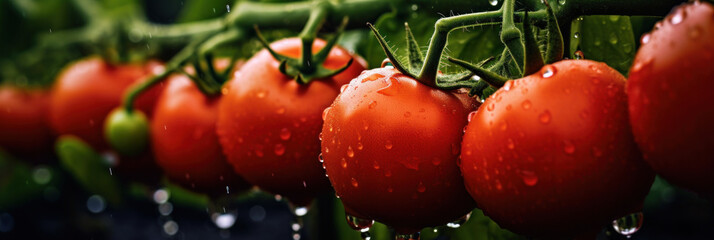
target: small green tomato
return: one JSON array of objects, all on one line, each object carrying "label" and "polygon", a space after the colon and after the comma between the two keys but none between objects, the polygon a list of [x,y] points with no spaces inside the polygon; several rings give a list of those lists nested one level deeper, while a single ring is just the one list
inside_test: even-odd
[{"label": "small green tomato", "polygon": [[120,107],[113,110],[106,119],[104,130],[104,134],[106,139],[112,148],[122,155],[131,156],[138,155],[144,151],[148,143],[149,134],[148,131],[148,120],[143,112],[136,110],[129,112],[122,107]]}]

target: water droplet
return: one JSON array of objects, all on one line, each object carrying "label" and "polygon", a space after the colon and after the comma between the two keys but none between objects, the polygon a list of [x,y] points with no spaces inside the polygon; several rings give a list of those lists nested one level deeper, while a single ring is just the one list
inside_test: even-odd
[{"label": "water droplet", "polygon": [[566,140],[562,143],[564,144],[564,148],[563,148],[565,153],[569,154],[573,154],[575,151],[575,146],[572,141]]},{"label": "water droplet", "polygon": [[424,182],[419,182],[419,185],[417,187],[417,191],[421,193],[424,193],[426,190],[426,188],[424,184],[422,183]]},{"label": "water droplet", "polygon": [[440,159],[436,157],[432,159],[432,164],[435,166],[437,166],[441,164],[441,159]]},{"label": "water droplet", "polygon": [[86,203],[87,208],[90,212],[95,213],[99,213],[105,210],[106,206],[106,202],[103,197],[102,197],[98,195],[93,195],[88,198],[88,199]]},{"label": "water droplet", "polygon": [[300,217],[304,216],[309,212],[309,208],[305,206],[301,206],[299,207],[295,207],[295,208],[293,211],[294,215]]},{"label": "water droplet", "polygon": [[510,91],[510,90],[514,85],[514,81],[512,80],[508,80],[504,85],[503,87],[504,91]]},{"label": "water droplet", "polygon": [[450,222],[445,225],[448,227],[454,229],[461,227],[464,224],[470,219],[470,214],[472,213],[469,213],[460,218],[455,221]]},{"label": "water droplet", "polygon": [[525,110],[527,110],[531,108],[532,104],[529,100],[524,100],[521,104],[522,108]]},{"label": "water droplet", "polygon": [[354,230],[356,230],[362,232],[367,232],[372,226],[374,222],[374,220],[368,219],[364,219],[360,218],[347,214],[346,215],[346,220],[348,225]]},{"label": "water droplet", "polygon": [[348,84],[343,84],[340,89],[340,93],[344,92],[349,86]]},{"label": "water droplet", "polygon": [[617,35],[613,32],[611,32],[609,38],[609,42],[613,45],[618,43],[618,39]]},{"label": "water droplet", "polygon": [[515,145],[512,139],[510,138],[508,138],[507,148],[511,150],[513,150],[515,147]]},{"label": "water droplet", "polygon": [[495,103],[490,103],[489,105],[488,103],[487,110],[489,111],[493,111],[495,107]]},{"label": "water droplet", "polygon": [[643,45],[648,43],[651,37],[650,33],[648,33],[644,34],[641,38],[641,44]]},{"label": "water droplet", "polygon": [[342,167],[343,168],[347,168],[348,165],[346,160],[345,158],[341,158],[340,162]]},{"label": "water droplet", "polygon": [[574,34],[573,32],[573,38],[578,39],[580,37],[580,33],[579,32],[575,32]]},{"label": "water droplet", "polygon": [[538,181],[538,177],[537,176],[533,171],[532,171],[523,170],[519,171],[519,174],[525,185],[526,184],[528,186],[532,186],[536,185]]},{"label": "water droplet", "polygon": [[236,221],[236,217],[235,214],[231,213],[226,213],[222,214],[214,213],[211,217],[214,223],[218,228],[222,229],[226,229],[230,228],[234,225]]},{"label": "water droplet", "polygon": [[376,107],[377,103],[376,101],[373,101],[368,105],[369,109],[374,109]]},{"label": "water droplet", "polygon": [[321,152],[318,156],[318,158],[320,162],[320,163],[324,163],[324,159],[322,154]]},{"label": "water droplet", "polygon": [[560,5],[564,5],[566,2],[566,0],[558,0],[558,2]]},{"label": "water droplet", "polygon": [[697,39],[701,34],[702,29],[698,26],[693,26],[688,32],[688,36],[692,39]]},{"label": "water droplet", "polygon": [[585,58],[584,53],[580,50],[576,50],[578,51],[575,51],[573,55],[574,55],[574,58],[580,60],[580,59],[584,59]]},{"label": "water droplet", "polygon": [[404,117],[408,117],[407,118],[411,116],[411,113],[408,111],[404,113]]},{"label": "water droplet", "polygon": [[163,228],[163,230],[167,235],[172,236],[178,233],[179,228],[178,224],[174,221],[171,220],[164,223]]},{"label": "water droplet", "polygon": [[388,150],[392,149],[393,147],[393,145],[391,141],[389,140],[387,140],[385,144],[385,148]]},{"label": "water droplet", "polygon": [[274,151],[277,156],[282,156],[285,152],[285,146],[282,144],[279,143],[274,146]]},{"label": "water droplet", "polygon": [[381,66],[381,68],[385,68],[390,67],[388,68],[393,68],[393,66],[391,62],[388,58],[386,58],[382,61]]},{"label": "water droplet", "polygon": [[637,212],[639,213],[634,213],[618,219],[612,221],[612,225],[614,230],[620,234],[628,237],[637,232],[641,227],[643,223],[643,216],[642,212]]},{"label": "water droplet", "polygon": [[351,185],[356,188],[359,186],[358,182],[355,178],[351,178]]},{"label": "water droplet", "polygon": [[362,143],[360,142],[358,142],[357,145],[357,150],[363,150],[364,147]]},{"label": "water droplet", "polygon": [[278,114],[284,114],[286,111],[287,110],[283,107],[281,107],[277,109],[276,112]]},{"label": "water droplet", "polygon": [[256,92],[256,97],[260,98],[264,98],[267,94],[267,91],[263,90],[260,90]]},{"label": "water droplet", "polygon": [[471,122],[474,116],[476,115],[478,111],[473,111],[469,113],[467,118],[468,122]]},{"label": "water droplet", "polygon": [[619,16],[617,15],[612,15],[608,18],[613,22],[615,22],[619,21]]},{"label": "water droplet", "polygon": [[291,133],[289,129],[287,128],[282,128],[280,132],[280,137],[282,140],[286,140],[290,139],[291,135]]},{"label": "water droplet", "polygon": [[489,4],[492,6],[496,6],[498,4],[498,0],[489,0]]},{"label": "water droplet", "polygon": [[324,109],[322,115],[322,120],[325,121],[329,112],[330,111],[332,107],[328,107]]},{"label": "water droplet", "polygon": [[544,124],[548,124],[551,120],[551,115],[549,111],[547,110],[544,111],[544,112],[539,115],[539,121]]},{"label": "water droplet", "polygon": [[680,9],[678,9],[674,15],[670,18],[670,23],[675,25],[681,23],[684,19],[686,17],[686,13]]},{"label": "water droplet", "polygon": [[351,158],[354,157],[354,152],[351,146],[348,146],[348,148],[346,152],[347,156]]},{"label": "water droplet", "polygon": [[373,168],[376,170],[380,169],[380,165],[379,165],[378,161],[373,161]]},{"label": "water droplet", "polygon": [[547,65],[544,69],[542,75],[543,78],[549,78],[555,75],[556,71],[557,71],[555,67],[551,65]]},{"label": "water droplet", "polygon": [[506,131],[508,127],[508,126],[507,122],[502,122],[504,123],[501,123],[500,127],[499,127],[501,131]]}]

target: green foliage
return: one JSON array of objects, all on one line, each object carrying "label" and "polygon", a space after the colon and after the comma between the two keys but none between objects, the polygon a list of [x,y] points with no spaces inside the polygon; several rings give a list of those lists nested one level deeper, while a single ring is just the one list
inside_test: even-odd
[{"label": "green foliage", "polygon": [[[43,191],[46,183],[43,184],[33,180],[33,171],[28,165],[17,160],[1,150],[0,151],[0,211],[5,211],[15,206],[22,204],[31,199],[39,197]],[[51,172],[49,173],[52,175],[56,175]]]},{"label": "green foliage", "polygon": [[111,175],[109,169],[110,167],[103,157],[97,153],[89,146],[81,140],[73,136],[62,136],[57,140],[56,147],[56,151],[61,163],[62,167],[68,171],[87,191],[103,196],[110,204],[116,205],[121,202],[121,196],[119,184],[116,178]]},{"label": "green foliage", "polygon": [[573,21],[570,49],[569,53],[571,58],[575,58],[574,53],[579,50],[583,52],[585,59],[587,59],[604,62],[624,75],[628,73],[636,52],[635,38],[629,16],[585,16]]}]

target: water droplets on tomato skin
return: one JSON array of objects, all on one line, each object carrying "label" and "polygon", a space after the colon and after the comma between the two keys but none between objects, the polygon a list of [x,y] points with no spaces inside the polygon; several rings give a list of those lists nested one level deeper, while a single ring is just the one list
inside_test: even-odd
[{"label": "water droplets on tomato skin", "polygon": [[542,73],[542,77],[544,78],[548,78],[552,77],[556,74],[557,70],[554,66],[550,65],[546,65],[548,66],[545,66],[543,71]]},{"label": "water droplets on tomato skin", "polygon": [[473,111],[469,113],[467,119],[468,122],[471,122],[476,114],[477,114],[477,111]]},{"label": "water droplets on tomato skin", "polygon": [[417,191],[421,193],[424,193],[426,190],[426,188],[424,184],[422,183],[424,182],[419,182],[419,185],[417,187]]},{"label": "water droplets on tomato skin", "polygon": [[540,114],[538,118],[539,121],[543,124],[547,124],[551,122],[551,117],[552,117],[549,111],[547,110],[546,110]]},{"label": "water droplets on tomato skin", "polygon": [[351,178],[351,185],[356,188],[360,185],[359,184],[358,181],[354,178]]},{"label": "water droplets on tomato skin", "polygon": [[282,156],[285,152],[286,150],[284,145],[279,143],[274,146],[274,153],[278,156]]},{"label": "water droplets on tomato skin", "polygon": [[354,157],[354,151],[351,146],[348,146],[348,148],[346,152],[347,156],[351,158]]},{"label": "water droplets on tomato skin", "polygon": [[530,100],[525,100],[521,103],[521,107],[525,110],[529,110],[531,108],[532,104]]},{"label": "water droplets on tomato skin", "polygon": [[643,35],[642,36],[640,40],[640,41],[642,45],[646,44],[650,41],[651,37],[651,34],[649,33],[647,33]]},{"label": "water droplets on tomato skin", "polygon": [[369,103],[368,108],[370,109],[374,109],[376,107],[377,103],[376,101],[371,101],[373,102]]},{"label": "water droplets on tomato skin", "polygon": [[[280,138],[283,140],[289,140],[291,137],[291,133],[289,129],[287,128],[282,128],[280,132]],[[320,134],[320,140],[321,138],[321,132]]]},{"label": "water droplets on tomato skin", "polygon": [[575,152],[576,148],[573,142],[568,140],[564,140],[566,141],[563,141],[563,149],[565,153],[569,154],[573,154]]},{"label": "water droplets on tomato skin", "polygon": [[330,111],[332,107],[328,107],[324,109],[322,115],[322,120],[325,121],[329,112]]},{"label": "water droplets on tomato skin", "polygon": [[348,165],[346,160],[345,158],[341,158],[340,162],[342,167],[343,168],[345,168],[346,169]]},{"label": "water droplets on tomato skin", "polygon": [[385,147],[388,151],[389,150],[393,148],[393,143],[389,140],[388,139],[385,143]]},{"label": "water droplets on tomato skin", "polygon": [[345,85],[342,85],[340,89],[340,93],[344,92],[349,86],[348,84],[343,84]]},{"label": "water droplets on tomato skin", "polygon": [[522,171],[518,171],[518,173],[522,180],[525,185],[530,186],[535,186],[538,182],[539,179],[538,178],[536,174],[532,171],[524,170],[520,170]]}]

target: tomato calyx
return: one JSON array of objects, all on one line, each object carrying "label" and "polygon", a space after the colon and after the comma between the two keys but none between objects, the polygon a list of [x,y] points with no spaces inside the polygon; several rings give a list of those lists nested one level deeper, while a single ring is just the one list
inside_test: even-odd
[{"label": "tomato calyx", "polygon": [[308,23],[303,31],[300,35],[302,42],[302,54],[301,58],[292,58],[278,53],[270,47],[270,45],[261,34],[258,25],[254,26],[255,32],[261,44],[266,48],[273,58],[280,62],[278,70],[283,74],[292,78],[301,84],[306,84],[313,80],[328,78],[338,74],[350,67],[354,60],[352,57],[344,66],[337,69],[326,69],[323,64],[347,25],[348,21],[346,16],[332,38],[328,40],[323,48],[313,55],[312,50],[313,43],[316,37],[317,26],[322,24],[322,20],[325,16],[320,7],[312,12]]}]

